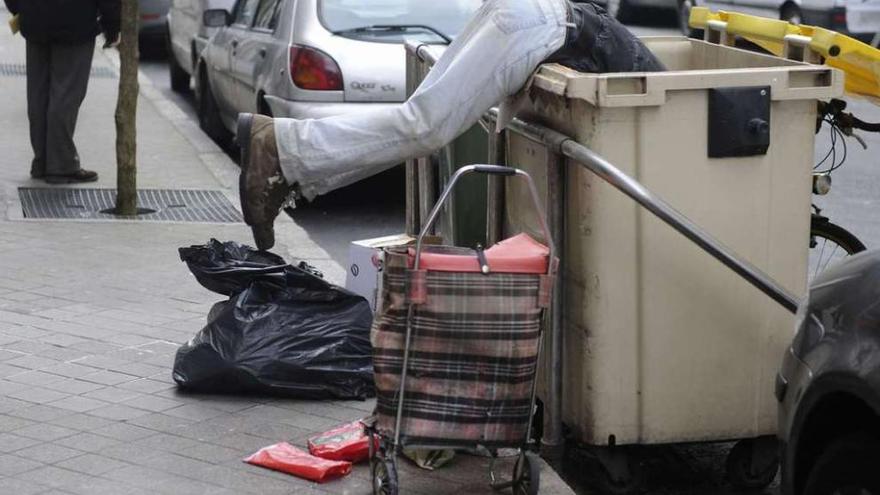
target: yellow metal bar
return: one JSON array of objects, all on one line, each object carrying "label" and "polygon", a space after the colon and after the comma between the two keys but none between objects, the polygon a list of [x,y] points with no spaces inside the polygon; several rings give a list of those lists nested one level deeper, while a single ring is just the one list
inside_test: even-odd
[{"label": "yellow metal bar", "polygon": [[827,29],[811,26],[791,24],[785,21],[732,12],[721,11],[713,12],[705,7],[696,7],[691,10],[689,23],[692,28],[705,29],[711,22],[714,29],[721,25],[725,26],[726,33],[741,37],[778,56],[784,56],[787,36],[789,41],[802,37],[808,39],[808,48],[820,56],[826,65],[839,69],[845,73],[845,89],[849,93],[874,99],[880,99],[880,50],[855,39]]}]

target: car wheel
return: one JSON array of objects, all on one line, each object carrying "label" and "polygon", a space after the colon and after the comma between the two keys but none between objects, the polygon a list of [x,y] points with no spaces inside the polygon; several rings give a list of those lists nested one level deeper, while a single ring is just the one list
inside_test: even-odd
[{"label": "car wheel", "polygon": [[190,82],[190,76],[183,67],[181,67],[171,47],[170,34],[166,44],[166,51],[168,55],[170,79],[170,84],[173,91],[178,92],[185,92],[189,90]]},{"label": "car wheel", "polygon": [[832,443],[817,460],[810,472],[805,486],[804,495],[865,494],[880,494],[880,479],[876,472],[880,462],[880,441],[867,434],[860,434],[840,439]]},{"label": "car wheel", "polygon": [[222,147],[226,147],[230,140],[230,134],[223,124],[220,116],[220,112],[208,80],[207,75],[202,74],[199,81],[198,102],[198,115],[200,128],[210,137]]},{"label": "car wheel", "polygon": [[689,24],[690,15],[692,8],[696,6],[696,0],[678,0],[678,13],[679,29],[684,36],[695,38],[700,38],[701,30],[691,28]]},{"label": "car wheel", "polygon": [[784,5],[780,12],[780,19],[796,25],[802,24],[803,20],[802,14],[799,7],[791,3]]}]

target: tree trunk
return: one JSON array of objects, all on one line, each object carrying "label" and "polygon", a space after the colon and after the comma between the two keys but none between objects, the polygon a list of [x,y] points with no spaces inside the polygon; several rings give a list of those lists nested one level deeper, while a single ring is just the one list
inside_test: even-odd
[{"label": "tree trunk", "polygon": [[122,0],[121,30],[119,91],[115,117],[116,125],[117,185],[116,211],[117,215],[133,216],[137,215],[137,174],[136,151],[136,114],[139,89],[138,82],[138,59],[139,55],[138,40],[139,19],[138,0]]}]

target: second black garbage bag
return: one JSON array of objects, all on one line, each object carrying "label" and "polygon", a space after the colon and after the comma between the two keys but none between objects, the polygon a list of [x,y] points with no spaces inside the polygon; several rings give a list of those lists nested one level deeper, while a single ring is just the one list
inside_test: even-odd
[{"label": "second black garbage bag", "polygon": [[229,300],[217,303],[210,312],[207,325],[191,340],[177,351],[172,378],[183,388],[195,391],[222,393],[256,392],[308,399],[364,399],[374,395],[372,356],[370,337],[372,313],[365,299],[329,283],[307,265],[297,266],[286,264],[282,258],[232,242],[223,243],[212,239],[207,245],[180,248],[180,256],[200,283],[210,290],[228,296]]}]

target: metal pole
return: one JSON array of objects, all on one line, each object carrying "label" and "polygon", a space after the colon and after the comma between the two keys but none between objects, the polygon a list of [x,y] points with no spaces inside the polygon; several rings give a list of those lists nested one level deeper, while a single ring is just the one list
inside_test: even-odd
[{"label": "metal pole", "polygon": [[[487,201],[487,220],[486,243],[487,247],[493,245],[501,240],[503,233],[505,182],[502,177],[490,176],[488,180]],[[496,133],[491,125],[488,130],[489,136],[489,164],[506,165],[506,132]]]},{"label": "metal pole", "polygon": [[542,454],[549,459],[560,460],[563,455],[564,440],[562,435],[563,357],[563,317],[565,309],[564,278],[564,266],[566,258],[565,225],[564,213],[566,202],[566,158],[558,153],[550,153],[547,170],[548,190],[546,207],[551,233],[560,261],[554,284],[553,300],[550,315],[550,337],[549,354],[550,366],[548,406],[545,410],[545,428],[542,440]]}]

